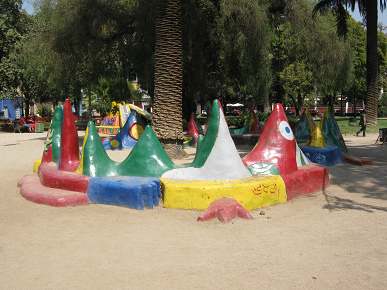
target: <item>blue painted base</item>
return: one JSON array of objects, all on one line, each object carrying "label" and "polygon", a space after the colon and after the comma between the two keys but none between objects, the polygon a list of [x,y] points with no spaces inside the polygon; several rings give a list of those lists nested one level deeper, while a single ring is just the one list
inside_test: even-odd
[{"label": "blue painted base", "polygon": [[299,146],[308,159],[312,162],[320,164],[327,166],[331,166],[341,162],[343,161],[343,157],[342,154],[339,149],[338,146],[332,145],[327,145],[323,147],[303,146]]},{"label": "blue painted base", "polygon": [[152,209],[153,205],[158,206],[159,204],[159,198],[161,197],[160,182],[157,178],[141,177],[120,176],[118,177],[105,177],[91,178],[89,184],[87,191],[87,195],[91,203],[95,203],[120,206],[141,210],[145,207]]}]

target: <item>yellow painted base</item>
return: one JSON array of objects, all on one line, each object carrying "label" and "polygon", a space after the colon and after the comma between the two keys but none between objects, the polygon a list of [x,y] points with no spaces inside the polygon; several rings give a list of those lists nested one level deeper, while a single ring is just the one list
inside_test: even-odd
[{"label": "yellow painted base", "polygon": [[38,172],[38,169],[42,161],[41,159],[37,159],[39,160],[35,160],[33,168],[33,172],[36,173]]},{"label": "yellow painted base", "polygon": [[248,210],[252,210],[278,203],[285,202],[287,199],[285,183],[278,174],[277,176],[253,176],[246,179],[225,181],[191,181],[187,180],[161,179],[162,190],[164,195],[164,207],[170,208],[191,209],[205,210],[215,200],[224,197],[230,197],[235,199],[240,203]]}]

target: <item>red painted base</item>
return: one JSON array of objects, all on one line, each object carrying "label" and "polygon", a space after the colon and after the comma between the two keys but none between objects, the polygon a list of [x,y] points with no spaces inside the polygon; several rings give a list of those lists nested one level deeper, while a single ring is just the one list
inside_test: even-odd
[{"label": "red painted base", "polygon": [[21,189],[21,195],[28,200],[32,201],[37,203],[44,204],[56,207],[63,207],[81,205],[89,204],[89,199],[85,193],[78,192],[59,189],[46,187],[41,184],[39,178],[37,174],[31,174],[25,176],[19,180],[18,185]]},{"label": "red painted base", "polygon": [[298,171],[292,174],[288,175],[286,174],[281,176],[285,182],[286,188],[287,200],[291,200],[295,197],[305,195],[325,189],[330,185],[328,169],[323,165],[318,164],[314,163],[309,163],[309,164],[298,167]]},{"label": "red painted base", "polygon": [[351,164],[359,166],[368,165],[372,165],[372,161],[371,160],[361,159],[350,155],[344,154],[343,155],[343,161]]},{"label": "red painted base", "polygon": [[221,198],[212,202],[204,213],[198,217],[197,221],[205,221],[213,219],[217,217],[221,222],[226,223],[233,219],[238,215],[239,217],[247,219],[251,219],[251,217],[247,210],[236,200],[232,198]]},{"label": "red painted base", "polygon": [[38,175],[40,179],[41,184],[46,187],[54,188],[72,191],[86,193],[90,181],[90,177],[80,174],[74,172],[70,172],[58,170],[57,165],[53,162],[48,163],[43,163],[39,166]]}]

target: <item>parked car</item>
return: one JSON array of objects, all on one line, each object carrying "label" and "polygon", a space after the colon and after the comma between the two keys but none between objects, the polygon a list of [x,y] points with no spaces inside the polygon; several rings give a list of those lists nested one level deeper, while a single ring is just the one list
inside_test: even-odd
[{"label": "parked car", "polygon": [[236,116],[240,115],[240,111],[236,109],[235,109],[231,111],[227,114],[234,116]]},{"label": "parked car", "polygon": [[315,109],[310,109],[309,111],[312,117],[319,116],[321,115],[321,112],[319,110]]}]

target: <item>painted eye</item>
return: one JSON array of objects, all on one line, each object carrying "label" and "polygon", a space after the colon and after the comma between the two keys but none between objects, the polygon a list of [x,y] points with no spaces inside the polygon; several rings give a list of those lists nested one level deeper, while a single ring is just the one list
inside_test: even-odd
[{"label": "painted eye", "polygon": [[292,131],[289,125],[286,121],[282,121],[279,125],[279,130],[281,134],[285,139],[289,140],[293,140],[294,138],[293,132]]}]

